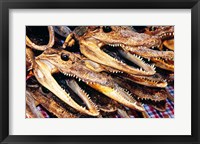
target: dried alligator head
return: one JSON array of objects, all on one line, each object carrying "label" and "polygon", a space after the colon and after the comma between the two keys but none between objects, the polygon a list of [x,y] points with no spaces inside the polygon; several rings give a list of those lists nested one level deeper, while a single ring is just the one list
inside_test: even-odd
[{"label": "dried alligator head", "polygon": [[116,77],[115,80],[121,86],[125,88],[130,91],[137,100],[142,103],[147,104],[151,106],[160,111],[165,111],[166,109],[166,100],[168,96],[168,94],[165,89],[157,88],[150,88],[145,86],[139,85],[123,79],[118,77]]},{"label": "dried alligator head", "polygon": [[[150,65],[143,61],[141,57],[148,59],[152,58],[156,58],[171,59],[173,56],[173,52],[163,52],[150,49],[150,48],[155,47],[159,47],[161,43],[160,39],[155,36],[146,35],[148,34],[134,32],[131,27],[119,26],[101,26],[87,27],[81,26],[83,27],[77,27],[74,31],[74,36],[78,39],[80,46],[80,52],[90,59],[94,61],[114,68],[119,70],[130,74],[143,75],[152,75],[155,73],[154,66]],[[120,53],[122,57],[135,64],[138,67],[131,66],[126,63],[111,56],[104,52],[102,48],[107,45],[111,47],[115,47]],[[70,40],[69,36],[66,41]]]},{"label": "dried alligator head", "polygon": [[[157,36],[163,40],[162,45],[163,45],[168,49],[174,51],[174,26],[150,26],[145,29],[145,33],[150,35],[153,36]],[[157,58],[151,58],[151,61],[154,62],[157,67],[167,70],[172,71],[174,71],[174,60],[173,58],[169,59]],[[163,46],[162,46],[158,49],[163,50]]]},{"label": "dried alligator head", "polygon": [[30,96],[36,101],[37,101],[38,105],[40,104],[41,105],[47,110],[52,113],[59,118],[73,118],[77,117],[77,116],[71,113],[65,109],[61,106],[55,101],[54,100],[51,95],[53,94],[49,92],[48,94],[43,92],[41,87],[38,84],[38,87],[32,88],[33,87],[29,88],[31,87],[26,87],[26,96],[27,96],[31,97]]},{"label": "dried alligator head", "polygon": [[[144,111],[144,108],[133,98],[118,85],[113,80],[108,74],[104,73],[96,72],[91,69],[90,66],[93,67],[92,65],[88,66],[88,60],[82,59],[80,55],[68,52],[64,50],[54,49],[46,49],[41,55],[36,58],[37,67],[35,69],[35,74],[37,77],[37,79],[40,83],[51,91],[61,99],[67,103],[69,105],[82,112],[90,115],[94,113],[97,114],[96,107],[91,104],[88,108],[92,106],[92,107],[91,111],[87,111],[89,110],[83,108],[78,105],[71,99],[69,95],[64,92],[55,81],[51,75],[51,73],[56,72],[54,71],[59,71],[65,75],[68,76],[76,78],[77,80],[85,82],[86,84],[107,96],[130,108],[135,109],[140,111]],[[71,86],[77,91],[81,91],[77,89],[76,90],[75,84],[71,83]],[[88,101],[90,100],[88,97]]]},{"label": "dried alligator head", "polygon": [[174,38],[174,26],[147,26],[149,27],[145,28],[145,33],[150,35],[157,36],[163,40],[170,39]]},{"label": "dried alligator head", "polygon": [[[51,61],[45,60],[45,53],[41,55],[35,58],[34,69],[34,74],[36,78],[40,83],[41,84],[53,93],[61,100],[63,101],[70,106],[80,112],[86,114],[93,116],[95,116],[99,115],[99,113],[95,106],[87,96],[83,95],[83,97],[87,97],[83,100],[86,104],[88,109],[85,107],[80,106],[77,102],[72,99],[69,93],[66,93],[66,91],[60,87],[60,86],[57,82],[52,75],[53,73],[58,72],[58,68],[50,62]],[[49,55],[46,57],[47,59],[51,59],[50,57],[53,56],[52,57],[52,58],[52,60],[55,55],[48,53]],[[59,65],[59,60],[55,62]],[[60,58],[61,60],[61,57]]]}]

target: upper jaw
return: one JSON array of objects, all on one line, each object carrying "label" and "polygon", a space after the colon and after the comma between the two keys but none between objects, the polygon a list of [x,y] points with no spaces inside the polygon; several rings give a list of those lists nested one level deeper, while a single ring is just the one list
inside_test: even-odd
[{"label": "upper jaw", "polygon": [[140,76],[125,74],[121,74],[121,77],[125,79],[127,79],[134,82],[145,86],[152,87],[165,88],[168,84],[166,80],[161,78],[155,78],[152,76]]},{"label": "upper jaw", "polygon": [[144,67],[141,66],[142,65],[144,66],[146,64],[138,57],[132,56],[126,52],[124,54],[126,58],[127,56],[131,59],[128,59],[134,63],[137,61],[137,66],[139,63],[142,64],[138,67],[142,67],[140,69],[133,67],[130,66],[123,62],[118,60],[118,59],[112,57],[101,50],[101,49],[103,45],[101,42],[98,42],[94,40],[92,41],[83,41],[85,40],[81,41],[80,46],[81,53],[83,54],[90,59],[98,63],[100,63],[104,65],[109,66],[111,67],[127,73],[141,75],[152,75],[155,73],[154,68],[155,67],[151,67],[148,65],[145,66],[148,67],[149,67],[150,71],[146,71]]},{"label": "upper jaw", "polygon": [[130,53],[134,55],[132,56],[137,56],[142,57],[149,61],[152,61],[156,66],[161,68],[164,69],[171,71],[174,71],[174,63],[173,65],[174,57],[174,52],[172,51],[164,51],[154,50],[143,47],[135,47],[120,45],[124,50],[124,51],[128,51]]}]

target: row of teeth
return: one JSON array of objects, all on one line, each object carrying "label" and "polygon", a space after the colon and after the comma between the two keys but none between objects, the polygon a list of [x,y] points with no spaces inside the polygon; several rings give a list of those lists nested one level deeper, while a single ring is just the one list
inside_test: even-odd
[{"label": "row of teeth", "polygon": [[[95,108],[98,108],[98,106],[94,104],[90,97],[89,98],[89,94],[87,94],[82,88],[81,90],[83,94],[84,93],[86,97],[87,95],[87,97],[90,102]],[[98,110],[99,109],[97,109],[97,110]]]},{"label": "row of teeth", "polygon": [[113,73],[124,73],[121,71],[110,71]]},{"label": "row of teeth", "polygon": [[165,37],[166,36],[174,36],[174,32],[166,32],[168,33],[164,33],[159,36],[161,38]]},{"label": "row of teeth", "polygon": [[[123,44],[108,44],[109,46],[116,47],[120,47],[124,48],[129,49],[130,47]],[[138,46],[138,48],[146,48],[143,46]],[[153,46],[151,48],[153,49],[157,47]],[[134,48],[131,48],[132,52]]]},{"label": "row of teeth", "polygon": [[[123,65],[125,66],[126,64],[122,61],[117,60],[119,59],[113,58],[113,59],[118,62],[119,62]],[[142,68],[139,69],[139,68],[136,69],[142,72],[145,72]],[[140,59],[140,60],[144,62],[142,59],[143,58],[139,58],[141,57],[135,55],[136,57]],[[146,72],[146,73],[150,73],[148,72]]]},{"label": "row of teeth", "polygon": [[140,56],[135,54],[132,55],[142,61],[144,59]]},{"label": "row of teeth", "polygon": [[107,44],[110,46],[114,47],[118,47],[127,48],[128,50],[129,46],[125,46],[124,44]]},{"label": "row of teeth", "polygon": [[79,82],[82,81],[87,84],[95,84],[95,82],[89,82],[80,78],[73,74],[63,73],[65,76],[73,77],[77,79]]},{"label": "row of teeth", "polygon": [[115,58],[113,58],[116,62],[120,62],[122,65],[126,65],[124,62],[119,60]]},{"label": "row of teeth", "polygon": [[[128,91],[129,90],[122,89],[124,88],[119,87],[120,90],[124,92],[130,96],[130,100],[131,99],[136,102],[133,103],[135,106],[137,103],[138,102],[134,100],[132,95],[133,94]],[[131,103],[133,102],[125,97],[123,97],[125,100],[130,102]],[[117,89],[116,91],[118,91]]]},{"label": "row of teeth", "polygon": [[142,77],[140,77],[146,81],[151,81],[149,82],[157,83],[161,81],[163,82],[167,82],[167,80],[166,79],[158,81],[157,79],[157,81],[149,79]]},{"label": "row of teeth", "polygon": [[[84,107],[80,105],[77,104],[78,106],[85,110],[86,110],[86,107]],[[68,95],[69,95],[69,97],[70,97],[70,95],[70,94],[65,91],[66,90],[62,88],[63,91]],[[68,98],[70,101],[71,98]]]},{"label": "row of teeth", "polygon": [[[140,60],[147,65],[150,66],[155,70],[156,69],[155,64],[153,64],[151,65],[146,63],[141,56],[134,54],[132,55],[134,56]],[[150,58],[148,58],[148,61],[150,61]]]},{"label": "row of teeth", "polygon": [[157,60],[173,60],[173,58],[164,58],[158,57],[160,58],[154,58]]},{"label": "row of teeth", "polygon": [[[122,44],[107,44],[110,46],[115,47],[119,46],[123,48],[127,47],[125,48],[127,48],[129,47]],[[133,55],[140,60],[145,63],[145,62],[141,56],[134,54]],[[124,65],[126,65],[123,61],[119,61],[119,60],[114,58],[115,60],[115,61],[119,62]],[[139,69],[137,69],[143,72],[145,71],[141,68]],[[152,68],[155,70],[154,64],[153,66],[152,64]],[[148,58],[148,61],[150,61],[150,58]],[[142,46],[139,47],[142,48]],[[152,48],[154,48],[153,46]],[[132,47],[131,49],[133,49]],[[147,73],[149,73],[148,71]],[[148,65],[148,64],[147,63],[147,65]],[[150,65],[149,64],[149,66],[150,66]]]},{"label": "row of teeth", "polygon": [[[67,93],[66,94],[70,96],[70,94],[65,91],[66,90],[62,88],[63,92]],[[86,110],[86,107],[84,107],[80,105],[77,106],[79,106],[85,110]],[[93,101],[92,103],[94,104]],[[71,99],[70,97],[69,99]],[[95,106],[96,108],[96,105]]]},{"label": "row of teeth", "polygon": [[143,98],[136,96],[138,100],[147,100],[148,102],[148,100],[156,102],[160,102],[162,100],[158,100],[154,99],[156,100],[144,97],[145,98]]}]

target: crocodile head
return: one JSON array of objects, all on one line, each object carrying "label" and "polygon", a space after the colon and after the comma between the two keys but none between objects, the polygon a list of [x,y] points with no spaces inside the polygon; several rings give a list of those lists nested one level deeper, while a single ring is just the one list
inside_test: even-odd
[{"label": "crocodile head", "polygon": [[174,26],[147,26],[149,27],[145,28],[145,33],[151,35],[157,36],[163,40],[168,39],[174,38]]},{"label": "crocodile head", "polygon": [[[149,60],[152,58],[156,58],[169,59],[173,58],[173,52],[163,52],[151,49],[152,48],[161,46],[161,40],[156,36],[151,36],[147,34],[134,32],[131,27],[123,26],[96,26],[92,27],[92,26],[87,27],[81,26],[83,27],[77,27],[74,31],[74,36],[79,40],[80,48],[81,53],[90,59],[94,61],[114,68],[119,70],[130,74],[141,75],[151,75],[155,74],[155,68],[151,65],[141,59],[144,58]],[[125,59],[131,63],[127,63],[110,55],[102,49],[106,46],[109,46],[106,48],[109,52],[113,46],[116,51],[117,51],[121,58]]]},{"label": "crocodile head", "polygon": [[[62,89],[60,90],[56,87],[54,87],[52,82],[49,81],[48,83],[44,81],[44,76],[46,77],[47,77],[47,73],[45,71],[51,71],[51,73],[54,71],[58,71],[65,75],[67,77],[72,77],[79,81],[81,81],[100,92],[109,97],[127,106],[128,107],[141,111],[145,111],[142,105],[138,103],[135,99],[130,96],[130,94],[125,91],[116,83],[113,80],[107,73],[93,71],[99,66],[96,62],[96,66],[93,62],[92,65],[88,63],[88,59],[85,59],[79,55],[65,50],[53,49],[47,49],[39,56],[35,60],[38,65],[43,65],[43,69],[46,69],[43,73],[44,75],[39,81],[43,81],[47,85],[42,84],[49,89],[52,88],[51,92],[55,91],[54,95],[61,93]],[[79,92],[83,90],[79,89],[77,89],[77,85],[76,83],[71,81],[72,82],[68,82],[69,85],[73,90],[84,94],[85,92]],[[70,100],[66,100],[70,104],[73,100],[69,97],[67,98]],[[40,73],[35,72],[37,76],[40,77]],[[90,99],[87,94],[85,94],[88,98],[90,101]],[[82,111],[82,108],[78,109]],[[48,86],[50,85],[51,87]],[[94,106],[93,109],[94,111]]]},{"label": "crocodile head", "polygon": [[124,79],[117,77],[116,76],[115,81],[118,83],[123,87],[129,90],[138,101],[142,103],[150,105],[156,109],[160,111],[165,111],[166,109],[166,101],[168,94],[165,89],[159,88],[152,88],[136,84],[130,81],[128,81]]},{"label": "crocodile head", "polygon": [[[51,60],[53,60],[55,55],[54,54],[55,51],[51,51],[51,49],[48,54],[50,54],[45,56],[45,52],[39,56],[35,58],[34,70],[34,74],[36,78],[39,82],[41,84],[46,88],[52,92],[54,94],[61,100],[76,110],[83,114],[85,114],[93,116],[98,116],[99,114],[99,112],[94,104],[85,94],[77,95],[81,98],[85,97],[84,98],[83,100],[86,105],[86,107],[84,107],[78,104],[70,95],[70,93],[67,93],[57,82],[52,75],[53,73],[58,72],[59,72],[59,69],[55,65],[51,63],[53,61],[48,61]],[[48,58],[46,59],[44,58]],[[57,64],[59,64],[58,62]],[[69,64],[68,62],[67,64]]]}]

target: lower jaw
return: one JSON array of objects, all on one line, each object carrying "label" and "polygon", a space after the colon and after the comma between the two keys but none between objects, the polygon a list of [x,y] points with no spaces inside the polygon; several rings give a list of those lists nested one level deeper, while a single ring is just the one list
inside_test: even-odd
[{"label": "lower jaw", "polygon": [[150,100],[138,100],[142,103],[147,104],[152,107],[159,111],[164,112],[166,109],[166,102],[167,101],[163,100],[159,102],[153,102]]},{"label": "lower jaw", "polygon": [[162,69],[168,70],[174,72],[174,65],[168,63],[162,60],[158,60],[153,58],[151,58],[151,61],[155,63],[156,66]]}]

